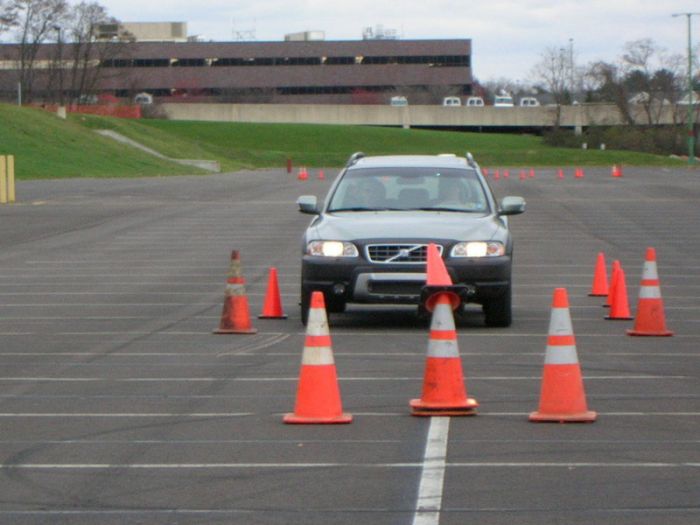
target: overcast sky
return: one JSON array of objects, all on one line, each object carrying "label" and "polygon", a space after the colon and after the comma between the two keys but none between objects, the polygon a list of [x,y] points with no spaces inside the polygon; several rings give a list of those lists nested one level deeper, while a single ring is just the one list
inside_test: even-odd
[{"label": "overcast sky", "polygon": [[[649,37],[670,53],[686,56],[687,44],[686,17],[672,18],[673,13],[700,12],[700,0],[494,0],[484,1],[462,0],[434,0],[421,2],[362,0],[208,0],[197,2],[175,2],[164,0],[97,0],[115,17],[126,22],[187,21],[189,35],[197,35],[206,40],[234,41],[235,32],[253,34],[258,41],[281,41],[287,33],[309,30],[325,31],[326,40],[361,39],[363,28],[380,25],[387,29],[396,30],[402,39],[467,38],[472,39],[474,76],[482,81],[503,78],[526,81],[545,48],[552,46],[568,49],[571,41],[577,66],[598,60],[613,61],[621,55],[625,42]],[[700,39],[700,15],[691,22],[694,46]]]}]

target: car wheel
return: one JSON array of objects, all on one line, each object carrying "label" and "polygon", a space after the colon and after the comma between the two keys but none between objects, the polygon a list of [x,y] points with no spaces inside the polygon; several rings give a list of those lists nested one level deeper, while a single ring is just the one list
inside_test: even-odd
[{"label": "car wheel", "polygon": [[306,290],[302,287],[301,294],[301,300],[300,304],[301,314],[301,321],[304,326],[308,325],[307,324],[309,312],[311,296],[311,290]]},{"label": "car wheel", "polygon": [[491,300],[483,304],[483,309],[485,316],[485,325],[491,327],[506,327],[510,326],[512,322],[511,287],[509,285],[503,295],[496,299]]}]

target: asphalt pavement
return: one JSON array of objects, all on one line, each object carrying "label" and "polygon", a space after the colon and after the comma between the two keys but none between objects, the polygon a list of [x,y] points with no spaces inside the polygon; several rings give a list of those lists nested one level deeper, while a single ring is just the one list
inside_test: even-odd
[{"label": "asphalt pavement", "polygon": [[[311,217],[298,213],[294,200],[301,194],[324,195],[336,171],[325,169],[326,181],[312,169],[308,182],[278,170],[174,178],[18,181],[16,205],[0,205],[0,522],[20,524],[148,523],[323,524],[694,524],[700,521],[700,170],[625,167],[622,178],[613,178],[609,168],[586,169],[581,179],[569,167],[561,180],[554,169],[537,169],[523,181],[515,168],[490,183],[498,196],[521,195],[527,200],[527,213],[509,219],[515,237],[513,325],[506,329],[486,329],[478,307],[458,323],[458,340],[468,393],[480,403],[477,417],[412,418],[408,400],[420,396],[429,328],[409,309],[351,307],[345,314],[331,316],[330,329],[343,406],[355,418],[349,426],[284,425],[281,417],[293,409],[305,335],[299,312],[300,235]],[[538,405],[553,289],[566,287],[589,409],[598,411],[598,421],[588,424],[534,424],[527,417]],[[634,316],[646,247],[655,247],[666,319],[673,337],[629,337],[632,321],[607,321],[602,299],[589,296],[598,251],[622,264]],[[231,250],[239,250],[256,335],[217,335]],[[260,320],[270,266],[277,267],[286,319]]]}]

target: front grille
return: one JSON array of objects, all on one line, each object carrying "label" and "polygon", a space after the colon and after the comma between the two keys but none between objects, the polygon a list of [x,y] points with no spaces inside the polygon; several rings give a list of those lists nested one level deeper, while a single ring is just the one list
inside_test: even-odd
[{"label": "front grille", "polygon": [[[367,245],[366,250],[368,260],[374,263],[391,264],[425,264],[427,261],[427,244],[379,244],[377,245]],[[442,246],[438,245],[438,251],[442,254]]]}]

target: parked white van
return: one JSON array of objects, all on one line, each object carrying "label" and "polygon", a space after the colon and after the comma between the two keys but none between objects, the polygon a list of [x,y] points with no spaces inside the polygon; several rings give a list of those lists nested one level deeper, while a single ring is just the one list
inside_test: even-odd
[{"label": "parked white van", "polygon": [[467,106],[474,107],[481,107],[485,106],[483,98],[479,96],[470,96],[467,100],[465,105]]},{"label": "parked white van", "polygon": [[443,98],[442,105],[445,106],[461,106],[461,100],[459,97],[453,96],[449,96],[451,97],[447,97]]},{"label": "parked white van", "polygon": [[514,103],[512,97],[508,95],[496,95],[494,99],[494,107],[514,107]]},{"label": "parked white van", "polygon": [[143,93],[139,93],[134,97],[134,101],[136,104],[145,105],[149,105],[153,103],[153,96],[150,94],[146,92],[141,92]]},{"label": "parked white van", "polygon": [[520,107],[536,107],[540,106],[540,104],[538,100],[534,97],[522,97],[519,102]]}]

